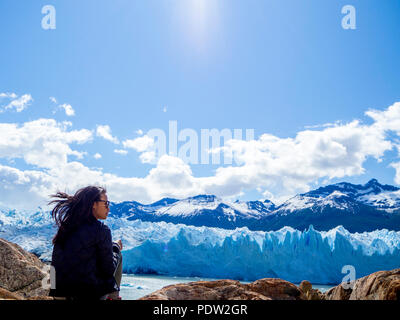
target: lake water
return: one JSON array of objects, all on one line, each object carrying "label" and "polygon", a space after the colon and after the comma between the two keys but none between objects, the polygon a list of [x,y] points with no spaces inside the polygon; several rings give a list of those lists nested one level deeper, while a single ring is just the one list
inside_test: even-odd
[{"label": "lake water", "polygon": [[[120,295],[123,300],[135,300],[162,288],[168,285],[174,284],[191,282],[196,281],[206,281],[219,280],[217,279],[206,278],[190,277],[177,277],[154,275],[145,275],[123,274],[121,282],[121,288]],[[331,285],[313,285],[313,289],[318,289],[322,292],[326,291],[333,286]],[[242,281],[242,283],[250,283],[248,282]]]}]

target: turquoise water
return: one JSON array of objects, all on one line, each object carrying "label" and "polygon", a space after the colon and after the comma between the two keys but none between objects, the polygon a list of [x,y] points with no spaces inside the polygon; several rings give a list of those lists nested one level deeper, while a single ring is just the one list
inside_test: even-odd
[{"label": "turquoise water", "polygon": [[[206,278],[192,277],[177,277],[154,275],[145,275],[123,274],[121,284],[121,288],[120,295],[123,300],[135,300],[162,288],[168,285],[174,284],[191,282],[196,281],[206,281],[219,280],[217,279]],[[318,289],[322,292],[326,291],[333,286],[331,285],[313,285],[313,289]],[[242,283],[250,283],[248,282],[242,281]]]}]

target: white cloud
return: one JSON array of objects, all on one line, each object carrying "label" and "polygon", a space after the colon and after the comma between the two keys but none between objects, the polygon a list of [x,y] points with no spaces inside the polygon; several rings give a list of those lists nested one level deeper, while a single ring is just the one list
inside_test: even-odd
[{"label": "white cloud", "polygon": [[146,203],[150,203],[163,197],[186,197],[201,193],[205,190],[200,189],[196,178],[194,178],[190,167],[178,158],[165,155],[159,159],[156,167],[150,170],[149,174],[143,178],[124,178],[113,175],[104,174],[104,182],[109,192],[109,197],[115,201],[122,201],[128,199],[136,199]]},{"label": "white cloud", "polygon": [[380,130],[385,131],[390,130],[394,131],[398,135],[400,135],[400,102],[397,102],[383,111],[377,110],[368,110],[365,114],[372,118],[376,122],[372,125]]},{"label": "white cloud", "polygon": [[[54,191],[51,187],[51,178],[46,172],[28,170],[22,171],[18,169],[6,166],[0,165],[0,192],[2,196],[1,198],[2,204],[11,208],[22,209],[29,209],[34,208],[39,205],[46,205],[47,196]],[[46,189],[46,185],[51,188]]]},{"label": "white cloud", "polygon": [[317,182],[321,178],[331,179],[364,174],[363,164],[369,156],[378,160],[383,156],[384,152],[392,149],[392,143],[385,139],[384,132],[375,126],[362,125],[357,120],[347,124],[313,131],[309,130],[299,132],[295,138],[281,138],[268,134],[261,135],[259,139],[251,141],[231,140],[222,148],[225,152],[233,152],[241,166],[233,167],[219,167],[214,178],[208,187],[218,193],[230,192],[224,186],[230,185],[230,191],[235,192],[244,189],[262,188],[270,192],[274,191],[275,196],[280,196],[277,191],[284,191],[287,195],[295,193],[308,191],[310,184]]},{"label": "white cloud", "polygon": [[33,100],[32,96],[29,94],[25,94],[19,97],[14,93],[0,93],[0,98],[4,98],[13,99],[7,105],[0,107],[0,113],[4,112],[6,110],[15,109],[16,112],[20,112],[27,108]]},{"label": "white cloud", "polygon": [[14,93],[0,93],[0,99],[5,98],[13,99],[17,98],[17,95]]},{"label": "white cloud", "polygon": [[154,147],[154,139],[153,139],[146,135],[145,135],[135,139],[122,141],[124,142],[123,143],[124,148],[130,148],[135,150],[139,152],[144,152]]},{"label": "white cloud", "polygon": [[167,111],[167,107],[165,105],[163,108],[163,112],[166,113]]},{"label": "white cloud", "polygon": [[329,123],[313,125],[304,126],[305,129],[314,129],[323,128],[339,126],[343,124],[341,121],[337,121],[334,123]]},{"label": "white cloud", "polygon": [[[69,116],[75,116],[75,111],[71,105],[67,103],[64,103],[64,104],[57,105],[59,106],[54,110],[53,109],[53,113],[54,115],[57,111],[58,110],[62,109],[68,117]],[[55,104],[57,104],[58,103],[56,98],[54,97],[49,97],[49,100]]]},{"label": "white cloud", "polygon": [[142,163],[146,163],[153,164],[156,162],[156,155],[155,151],[146,151],[141,154],[140,153],[139,159],[140,159]]},{"label": "white cloud", "polygon": [[68,131],[69,122],[59,123],[52,119],[39,119],[34,121],[24,123],[22,126],[14,123],[0,123],[0,158],[22,158],[28,164],[43,168],[50,168],[59,167],[67,163],[68,157],[72,155],[81,158],[85,152],[79,152],[71,149],[69,144],[74,143],[82,144],[88,141],[92,138],[92,133],[87,129]]},{"label": "white cloud", "polygon": [[44,205],[49,199],[49,195],[59,190],[74,193],[77,189],[89,185],[101,185],[107,188],[110,200],[121,201],[128,199],[137,199],[144,202],[150,202],[165,196],[174,196],[185,197],[201,191],[194,182],[190,168],[180,159],[164,155],[166,156],[161,157],[157,166],[144,178],[124,178],[95,169],[91,169],[76,161],[70,162],[59,168],[52,168],[46,171],[28,170],[24,171],[14,168],[0,165],[0,187],[0,191],[8,206],[19,208],[32,208],[38,205]]},{"label": "white cloud", "polygon": [[58,106],[60,107],[58,108],[64,109],[66,115],[69,116],[73,116],[75,115],[75,111],[70,104],[63,104]]},{"label": "white cloud", "polygon": [[143,135],[143,131],[140,129],[139,128],[136,132],[136,134],[141,135]]},{"label": "white cloud", "polygon": [[119,142],[117,138],[112,136],[111,132],[111,128],[107,125],[98,125],[96,131],[96,135],[105,139],[115,144],[119,144]]},{"label": "white cloud", "polygon": [[94,156],[95,159],[101,159],[102,157],[102,155],[98,153],[97,152]]},{"label": "white cloud", "polygon": [[119,149],[114,149],[114,153],[116,153],[121,155],[125,155],[129,152],[127,150]]},{"label": "white cloud", "polygon": [[395,175],[394,180],[396,184],[400,185],[400,162],[394,162],[390,163],[390,166],[394,168],[395,170]]}]

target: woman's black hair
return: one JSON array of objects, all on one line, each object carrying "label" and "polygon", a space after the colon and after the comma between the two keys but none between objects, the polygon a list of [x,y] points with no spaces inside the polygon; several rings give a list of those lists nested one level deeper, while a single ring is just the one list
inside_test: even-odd
[{"label": "woman's black hair", "polygon": [[72,196],[60,191],[49,197],[60,198],[49,202],[49,205],[56,204],[51,213],[52,219],[53,217],[58,228],[58,230],[52,241],[54,245],[56,243],[62,243],[70,233],[71,234],[78,226],[89,221],[94,218],[92,211],[93,205],[95,202],[101,200],[101,195],[106,193],[106,189],[102,187],[90,186],[80,189]]}]

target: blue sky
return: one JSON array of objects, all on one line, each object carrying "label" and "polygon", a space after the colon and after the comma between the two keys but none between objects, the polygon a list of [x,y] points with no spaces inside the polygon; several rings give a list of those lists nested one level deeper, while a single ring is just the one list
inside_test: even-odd
[{"label": "blue sky", "polygon": [[[1,203],[10,206],[18,206],[18,195],[29,193],[30,203],[43,203],[43,195],[57,187],[73,191],[81,185],[99,182],[108,186],[111,199],[150,202],[162,196],[182,197],[204,192],[241,199],[280,198],[323,184],[341,181],[365,183],[373,177],[384,183],[400,184],[400,168],[396,171],[399,155],[396,148],[398,136],[395,129],[398,106],[385,114],[389,107],[400,101],[400,5],[398,1],[359,0],[337,1],[185,0],[113,1],[95,0],[22,1],[2,0],[0,4],[0,35],[3,43],[0,53],[0,121],[3,126],[4,140],[0,146],[0,178],[8,187],[3,186]],[[151,129],[158,128],[168,132],[168,123],[173,120],[178,121],[178,129],[191,128],[200,134],[201,129],[254,129],[256,141],[264,134],[276,137],[280,144],[306,130],[318,131],[324,142],[306,156],[316,157],[330,153],[341,142],[349,154],[349,146],[365,143],[353,137],[351,143],[324,131],[329,123],[347,129],[346,124],[359,119],[358,127],[379,128],[370,140],[377,147],[373,150],[356,146],[353,153],[336,160],[331,157],[303,168],[296,161],[301,146],[294,140],[293,165],[289,156],[265,151],[271,143],[263,139],[256,147],[265,161],[254,163],[251,151],[254,146],[246,145],[244,158],[245,166],[237,170],[229,165],[183,164],[174,158],[164,159],[164,163],[148,163],[139,156],[145,151],[127,147],[123,142],[143,137]],[[56,10],[56,30],[44,30],[41,25],[43,5],[53,5]],[[342,29],[342,6],[351,4],[356,8],[356,30]],[[10,145],[5,124],[15,124],[15,136],[26,134],[33,138]],[[7,106],[25,95],[31,97],[22,110]],[[96,130],[100,126],[108,126],[115,142],[106,139]],[[372,109],[380,112],[379,123],[364,113]],[[61,106],[70,106],[76,114],[69,117]],[[53,156],[61,161],[57,164],[43,164]],[[52,136],[43,136],[40,130],[49,133],[54,129]],[[333,149],[322,145],[334,141]],[[49,121],[36,124],[39,119],[54,119]],[[67,132],[73,132],[74,138],[67,139]],[[128,154],[122,155],[113,150],[124,150]],[[102,156],[99,160],[94,157],[97,152]],[[272,169],[263,172],[267,164]],[[75,182],[74,174],[82,178]],[[381,147],[388,141],[392,146]],[[63,121],[70,121],[63,129]],[[149,178],[152,168],[156,172]]]}]

